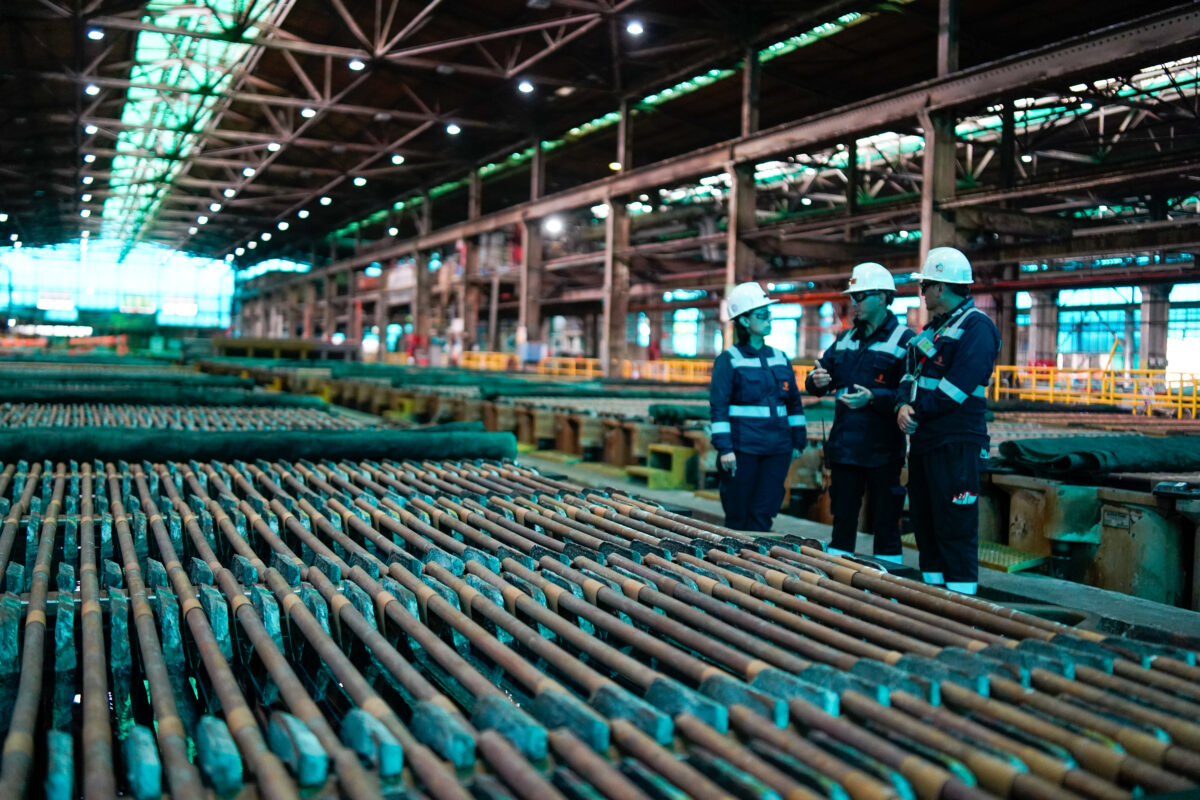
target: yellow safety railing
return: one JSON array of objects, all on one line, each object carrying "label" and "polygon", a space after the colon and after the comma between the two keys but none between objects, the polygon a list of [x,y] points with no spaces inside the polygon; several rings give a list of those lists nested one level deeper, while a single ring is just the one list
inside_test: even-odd
[{"label": "yellow safety railing", "polygon": [[[694,384],[707,384],[711,379],[713,360],[694,360],[671,359],[667,360],[624,360],[615,377],[651,381]],[[605,378],[601,361],[595,358],[571,357],[552,357],[537,362],[536,373],[542,375],[587,379]],[[514,355],[510,353],[490,353],[470,352],[464,353],[460,365],[465,368],[487,370],[505,370],[514,368]],[[798,381],[802,383],[813,366],[796,364],[794,368]]]},{"label": "yellow safety railing", "polygon": [[595,358],[569,357],[553,357],[539,361],[537,367],[537,374],[590,379],[603,377],[603,371],[600,360]]},{"label": "yellow safety railing", "polygon": [[505,371],[517,369],[519,365],[516,354],[512,353],[484,351],[464,351],[461,355],[459,364],[462,368],[475,370],[490,371]]},{"label": "yellow safety railing", "polygon": [[709,360],[676,360],[632,361],[625,362],[625,377],[664,382],[699,383],[706,383],[710,380],[713,362]]},{"label": "yellow safety railing", "polygon": [[1197,374],[1162,370],[1065,369],[1052,366],[996,366],[989,389],[989,397],[995,400],[1019,400],[1071,404],[1107,404],[1129,409],[1132,414],[1169,415],[1178,418],[1196,418],[1200,400],[1197,395],[1200,381]]}]

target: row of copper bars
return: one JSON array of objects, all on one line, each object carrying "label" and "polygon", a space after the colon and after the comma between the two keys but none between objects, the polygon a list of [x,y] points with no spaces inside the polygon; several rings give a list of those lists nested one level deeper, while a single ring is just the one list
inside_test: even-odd
[{"label": "row of copper bars", "polygon": [[364,427],[360,423],[317,409],[266,406],[262,407],[88,403],[0,403],[0,428],[43,427],[100,427],[216,431],[320,429],[343,429]]},{"label": "row of copper bars", "polygon": [[1152,642],[1082,630],[975,598],[959,596],[826,553],[818,542],[791,537],[754,540],[618,491],[583,489],[509,462],[215,462],[201,463],[17,463],[1,471],[0,725],[4,738],[0,798],[173,798],[751,798],[1119,798],[1189,789],[1200,781],[1200,671],[1184,633]]}]

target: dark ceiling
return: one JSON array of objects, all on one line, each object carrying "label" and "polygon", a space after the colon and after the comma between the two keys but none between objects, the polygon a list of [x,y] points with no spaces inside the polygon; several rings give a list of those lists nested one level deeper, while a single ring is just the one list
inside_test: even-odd
[{"label": "dark ceiling", "polygon": [[[536,140],[561,140],[569,130],[633,103],[631,166],[648,164],[739,135],[742,80],[737,73],[664,104],[638,105],[644,97],[710,70],[737,69],[749,48],[761,49],[852,13],[867,16],[762,65],[760,126],[778,125],[932,78],[939,2],[721,2],[717,0],[278,0],[218,0],[144,3],[121,0],[3,0],[0,9],[0,211],[9,215],[0,233],[17,233],[26,244],[59,243],[90,233],[161,244],[219,258],[252,238],[260,242],[256,255],[308,253],[329,232],[529,147]],[[1008,0],[961,2],[961,66],[971,67],[1176,4],[1103,0],[1015,3]],[[561,145],[546,156],[546,192],[554,192],[605,176],[616,153],[616,125]],[[528,167],[492,173],[482,182],[485,211],[528,200]],[[466,190],[458,187],[435,203],[435,224],[465,215]],[[136,38],[162,29],[174,34],[157,54]],[[222,66],[211,53],[247,42],[251,44]],[[128,114],[127,102],[146,97],[141,121]],[[163,109],[182,98],[192,103],[173,117]],[[639,36],[626,29],[635,20],[645,28]],[[526,79],[534,91],[518,91]]]}]

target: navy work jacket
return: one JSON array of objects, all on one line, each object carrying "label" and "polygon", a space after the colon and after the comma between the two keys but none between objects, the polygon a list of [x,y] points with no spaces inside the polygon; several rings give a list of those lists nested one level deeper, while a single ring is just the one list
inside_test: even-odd
[{"label": "navy work jacket", "polygon": [[[999,352],[1000,335],[996,324],[968,298],[954,309],[931,320],[909,344],[907,356],[907,372],[901,383],[897,405],[911,404],[918,427],[910,438],[910,453],[918,454],[951,443],[978,443],[983,451],[990,446],[986,423],[986,391]],[[928,355],[917,344],[923,339],[930,343]]]},{"label": "navy work jacket", "polygon": [[865,339],[857,326],[843,331],[816,363],[831,374],[831,383],[823,389],[816,388],[810,375],[806,381],[806,390],[813,395],[833,394],[839,396],[859,385],[871,389],[872,399],[859,409],[852,409],[839,402],[835,404],[834,422],[824,447],[828,463],[873,467],[903,460],[905,445],[904,435],[897,426],[895,414],[898,387],[905,370],[906,345],[914,333],[900,322],[890,311],[882,324]]},{"label": "navy work jacket", "polygon": [[746,345],[734,345],[720,354],[714,364],[710,386],[710,406],[712,443],[721,455],[732,452],[760,455],[775,455],[805,448],[807,443],[805,421],[800,392],[790,360],[783,352],[767,345],[758,350]]}]

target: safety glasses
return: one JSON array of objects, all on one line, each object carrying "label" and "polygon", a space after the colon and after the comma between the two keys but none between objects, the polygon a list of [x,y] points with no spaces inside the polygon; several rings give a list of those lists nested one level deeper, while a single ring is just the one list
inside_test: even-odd
[{"label": "safety glasses", "polygon": [[941,286],[941,284],[937,282],[922,282],[919,287],[922,295],[925,295],[933,288]]},{"label": "safety glasses", "polygon": [[759,310],[751,313],[749,316],[753,319],[761,321],[769,321],[771,318],[771,312],[768,310]]},{"label": "safety glasses", "polygon": [[848,295],[854,304],[861,304],[871,297],[879,294],[879,292],[871,291],[865,291],[861,292],[853,292]]}]

